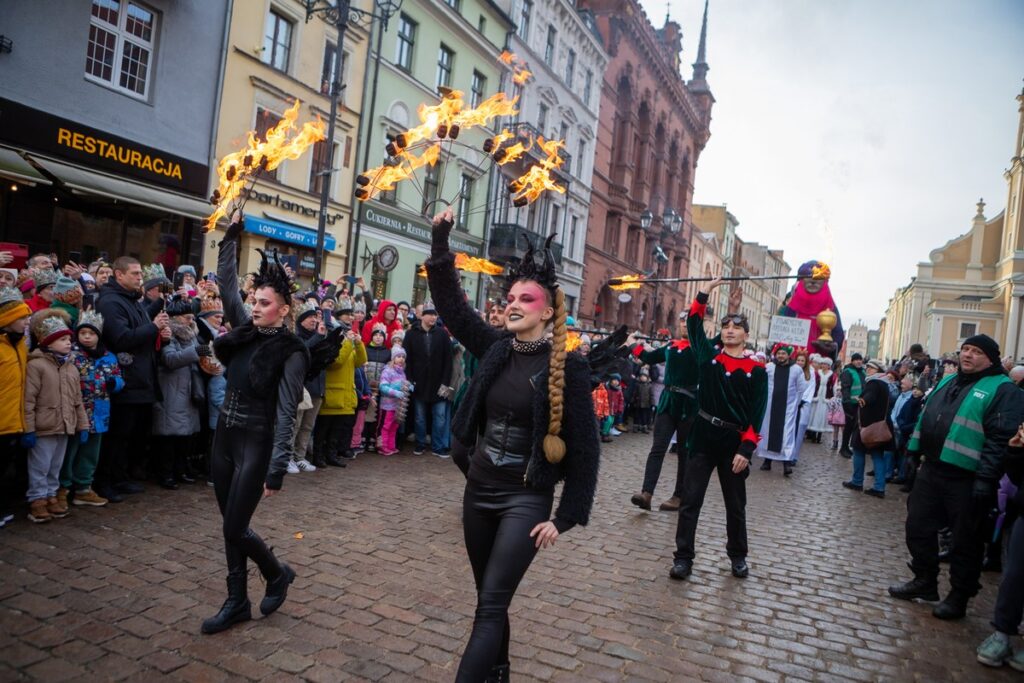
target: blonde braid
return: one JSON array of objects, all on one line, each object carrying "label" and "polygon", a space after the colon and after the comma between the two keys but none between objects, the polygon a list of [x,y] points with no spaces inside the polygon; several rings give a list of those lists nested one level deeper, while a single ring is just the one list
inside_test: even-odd
[{"label": "blonde braid", "polygon": [[543,447],[547,460],[551,463],[559,463],[565,455],[566,447],[563,439],[559,436],[562,427],[563,407],[563,394],[565,383],[565,363],[567,336],[565,296],[561,289],[556,289],[554,297],[554,309],[552,347],[550,355],[548,385],[550,412],[548,432],[544,439]]}]

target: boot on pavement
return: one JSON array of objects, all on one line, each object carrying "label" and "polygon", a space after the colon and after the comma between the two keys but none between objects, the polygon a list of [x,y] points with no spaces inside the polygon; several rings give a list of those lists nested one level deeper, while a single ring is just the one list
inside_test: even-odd
[{"label": "boot on pavement", "polygon": [[80,506],[92,506],[99,507],[107,505],[108,500],[100,496],[91,488],[81,491],[75,492],[72,502],[73,505]]},{"label": "boot on pavement", "polygon": [[494,665],[484,683],[510,683],[510,664]]},{"label": "boot on pavement", "polygon": [[651,510],[652,494],[647,492],[642,492],[638,494],[634,494],[631,498],[631,503],[636,506],[644,510]]},{"label": "boot on pavement", "polygon": [[911,601],[916,600],[921,600],[931,602],[937,601],[939,598],[936,578],[929,579],[925,577],[917,576],[910,581],[900,584],[894,584],[888,588],[889,596],[899,599]]},{"label": "boot on pavement", "polygon": [[659,510],[664,511],[678,511],[681,506],[681,500],[678,496],[673,496],[659,505]]},{"label": "boot on pavement", "polygon": [[54,496],[47,499],[47,509],[52,517],[59,518],[63,518],[67,516],[69,511],[66,504],[62,504],[56,496]]},{"label": "boot on pavement", "polygon": [[261,602],[260,607],[260,611],[264,616],[268,616],[278,609],[285,601],[289,585],[294,581],[296,574],[287,563],[279,563],[280,572],[275,579],[267,579],[265,596]]},{"label": "boot on pavement", "polygon": [[234,625],[251,619],[251,604],[247,596],[247,576],[244,569],[230,572],[227,578],[228,597],[216,615],[203,621],[201,628],[202,634],[211,634],[223,631]]},{"label": "boot on pavement", "polygon": [[946,620],[955,620],[963,618],[966,614],[967,607],[970,597],[965,593],[955,588],[953,588],[943,601],[938,604],[933,610],[933,616],[939,619]]},{"label": "boot on pavement", "polygon": [[53,518],[48,509],[47,499],[43,498],[34,500],[30,503],[29,510],[27,517],[32,523],[42,523],[51,521]]}]

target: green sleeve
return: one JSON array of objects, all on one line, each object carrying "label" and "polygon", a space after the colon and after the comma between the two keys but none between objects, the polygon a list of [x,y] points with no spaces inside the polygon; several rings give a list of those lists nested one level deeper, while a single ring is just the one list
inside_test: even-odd
[{"label": "green sleeve", "polygon": [[690,344],[696,356],[698,365],[702,365],[710,361],[717,354],[716,350],[708,339],[704,329],[704,318],[709,294],[699,291],[691,307],[687,319],[687,327]]}]

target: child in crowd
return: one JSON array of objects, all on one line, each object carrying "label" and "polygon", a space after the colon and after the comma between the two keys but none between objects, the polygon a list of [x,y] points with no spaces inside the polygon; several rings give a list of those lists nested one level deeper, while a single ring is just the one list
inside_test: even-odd
[{"label": "child in crowd", "polygon": [[[31,310],[23,300],[22,294],[16,287],[0,287],[0,475],[4,474],[13,463],[16,444],[20,435],[26,431],[25,422],[24,399],[28,346],[25,336],[31,314]],[[16,493],[11,478],[0,477],[0,529],[12,521]]]},{"label": "child in crowd", "polygon": [[624,397],[621,385],[621,375],[613,372],[607,385],[608,399],[610,414],[613,419],[613,431],[610,430],[612,434],[616,436],[622,433],[626,428],[622,423],[623,415],[625,408]]},{"label": "child in crowd", "polygon": [[601,442],[606,443],[613,441],[610,434],[614,418],[610,411],[609,394],[606,383],[602,382],[592,391],[592,397],[595,413],[601,432]]},{"label": "child in crowd", "polygon": [[379,387],[381,396],[380,406],[383,416],[383,425],[381,431],[381,455],[388,456],[397,454],[396,437],[399,426],[404,421],[412,388],[411,384],[406,378],[405,371],[406,351],[399,345],[393,345],[390,361],[381,374]]},{"label": "child in crowd", "polygon": [[59,503],[66,507],[69,490],[74,487],[72,504],[80,506],[104,506],[109,501],[92,491],[93,479],[99,459],[102,435],[108,431],[110,415],[111,395],[121,390],[124,384],[116,357],[105,348],[101,340],[104,317],[94,311],[83,311],[80,316],[76,328],[77,343],[74,347],[71,360],[79,373],[83,405],[90,423],[88,439],[83,442],[78,439],[69,439],[60,473],[60,488],[57,493]]},{"label": "child in crowd", "polygon": [[643,367],[640,371],[635,384],[634,402],[633,406],[634,414],[633,432],[649,433],[653,392],[649,368]]},{"label": "child in crowd", "polygon": [[29,484],[27,498],[30,505],[28,519],[35,523],[47,522],[55,517],[62,518],[68,514],[68,508],[58,501],[59,476],[69,437],[77,438],[83,443],[89,439],[89,421],[83,405],[79,373],[71,359],[72,350],[70,320],[66,313],[53,309],[43,309],[33,314],[30,324],[37,346],[28,357],[25,396],[26,431],[21,440],[22,446],[29,450],[28,459]]},{"label": "child in crowd", "polygon": [[367,362],[364,368],[369,385],[371,399],[366,411],[364,425],[364,450],[375,452],[382,422],[378,408],[380,378],[391,359],[391,350],[385,346],[386,336],[386,326],[382,323],[376,323],[372,331],[370,344],[367,348]]}]

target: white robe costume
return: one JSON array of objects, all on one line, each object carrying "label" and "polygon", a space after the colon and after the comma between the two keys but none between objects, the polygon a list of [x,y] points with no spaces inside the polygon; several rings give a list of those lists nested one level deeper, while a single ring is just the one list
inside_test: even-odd
[{"label": "white robe costume", "polygon": [[797,428],[797,416],[799,405],[806,389],[807,382],[800,367],[792,364],[780,367],[775,363],[769,363],[766,368],[768,376],[768,403],[760,434],[760,440],[755,454],[770,460],[792,461],[796,458],[798,441]]},{"label": "white robe costume", "polygon": [[834,375],[833,370],[823,371],[818,371],[818,381],[816,389],[813,376],[811,382],[813,397],[810,406],[810,418],[807,429],[812,432],[823,433],[831,433],[833,428],[827,421],[827,394],[829,385]]}]

